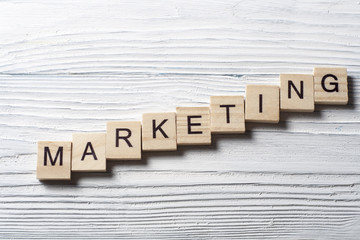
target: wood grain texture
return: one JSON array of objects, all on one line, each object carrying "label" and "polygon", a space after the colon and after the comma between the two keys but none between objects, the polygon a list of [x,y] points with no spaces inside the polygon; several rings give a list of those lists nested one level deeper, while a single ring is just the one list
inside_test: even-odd
[{"label": "wood grain texture", "polygon": [[[279,3],[268,1],[99,1],[9,1],[0,1],[0,238],[5,239],[286,239],[358,239],[360,232],[360,44],[360,6],[357,1],[283,1]],[[345,106],[316,106],[314,113],[281,113],[280,124],[246,124],[247,133],[242,135],[214,135],[211,146],[182,146],[175,152],[144,152],[142,161],[108,162],[108,173],[72,173],[73,179],[70,183],[57,182],[49,184],[36,181],[36,142],[40,140],[49,141],[69,141],[73,132],[105,131],[107,121],[140,121],[143,112],[173,112],[177,106],[208,106],[211,95],[244,95],[245,84],[279,84],[279,73],[295,73],[312,74],[313,67],[318,65],[343,66],[348,68],[349,92],[349,104]]]}]

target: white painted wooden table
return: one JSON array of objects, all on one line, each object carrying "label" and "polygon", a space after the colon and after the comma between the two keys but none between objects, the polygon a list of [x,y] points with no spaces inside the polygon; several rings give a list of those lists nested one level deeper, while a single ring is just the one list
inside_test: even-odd
[{"label": "white painted wooden table", "polygon": [[[203,1],[39,1],[9,1],[0,1],[0,230],[0,239],[36,238],[49,239],[247,239],[360,239],[360,7],[359,1]],[[176,106],[207,106],[211,95],[243,95],[246,83],[278,84],[278,73],[312,73],[313,66],[324,65],[348,67],[350,104],[346,106],[317,106],[314,113],[281,113],[281,124],[247,124],[247,134],[235,136],[222,135],[214,137],[212,146],[181,147],[176,153],[145,153],[142,161],[110,161],[107,173],[74,174],[71,183],[57,182],[50,184],[40,182],[35,179],[36,155],[36,142],[40,140],[70,140],[73,132],[104,131],[106,122],[112,120],[140,120],[143,112],[174,111]]]}]

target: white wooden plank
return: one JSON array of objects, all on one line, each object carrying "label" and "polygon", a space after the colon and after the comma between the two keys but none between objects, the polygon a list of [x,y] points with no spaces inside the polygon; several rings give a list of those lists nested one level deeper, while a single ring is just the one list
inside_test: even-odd
[{"label": "white wooden plank", "polygon": [[255,2],[251,1],[197,1],[191,4],[180,1],[144,1],[138,0],[127,3],[117,1],[99,2],[78,1],[75,5],[72,1],[63,1],[56,3],[47,3],[47,1],[21,2],[1,1],[0,34],[2,36],[0,57],[0,72],[13,74],[32,73],[82,73],[178,73],[229,74],[270,73],[275,74],[286,71],[309,71],[316,64],[343,65],[349,67],[349,71],[359,70],[358,58],[360,50],[358,42],[359,18],[357,1],[314,1],[299,2],[288,1],[276,4],[268,1]]},{"label": "white wooden plank", "polygon": [[[38,0],[30,2],[0,1],[0,235],[1,239],[261,239],[357,239],[360,233],[360,164],[359,160],[360,132],[360,85],[359,6],[356,1],[283,1],[279,3],[264,1],[139,1],[61,1],[53,2]],[[248,133],[240,136],[215,136],[212,146],[181,147],[178,151],[170,153],[144,153],[144,160],[137,162],[111,162],[109,173],[75,173],[71,183],[56,182],[49,185],[35,180],[36,158],[36,142],[40,140],[71,140],[72,132],[105,131],[105,122],[115,120],[140,120],[143,112],[175,111],[176,106],[207,106],[211,95],[243,95],[246,83],[279,84],[278,73],[311,73],[314,65],[347,66],[349,74],[350,105],[344,106],[317,106],[314,113],[281,113],[281,121],[279,125],[247,124]]]}]

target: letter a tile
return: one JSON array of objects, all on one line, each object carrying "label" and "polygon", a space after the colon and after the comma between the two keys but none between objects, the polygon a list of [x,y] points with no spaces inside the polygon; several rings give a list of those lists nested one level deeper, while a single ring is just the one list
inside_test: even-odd
[{"label": "letter a tile", "polygon": [[142,119],[142,149],[145,151],[173,151],[177,149],[176,134],[176,114],[173,112],[168,112],[166,113],[147,113],[143,114]]},{"label": "letter a tile", "polygon": [[177,127],[177,145],[211,145],[210,118],[210,111],[208,107],[176,107],[177,121],[176,119]]},{"label": "letter a tile", "polygon": [[124,122],[107,122],[106,145],[106,159],[113,160],[141,160],[141,122],[135,121]]},{"label": "letter a tile", "polygon": [[71,180],[71,160],[72,142],[59,142],[43,141],[39,141],[38,144],[37,174],[37,179],[42,180]]},{"label": "letter a tile", "polygon": [[72,137],[73,146],[72,147],[72,171],[101,172],[106,171],[105,142],[106,144],[106,133],[74,133]]},{"label": "letter a tile", "polygon": [[348,102],[348,89],[347,72],[347,68],[335,67],[314,67],[314,80],[315,100],[315,104],[323,104],[342,105],[346,105]]}]

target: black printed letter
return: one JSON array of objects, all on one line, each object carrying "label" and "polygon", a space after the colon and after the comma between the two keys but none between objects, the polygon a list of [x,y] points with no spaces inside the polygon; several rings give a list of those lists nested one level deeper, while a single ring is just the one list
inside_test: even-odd
[{"label": "black printed letter", "polygon": [[193,118],[202,118],[202,116],[201,115],[197,115],[195,116],[187,116],[188,130],[188,134],[202,134],[202,131],[193,131],[191,130],[191,126],[201,126],[201,123],[192,123],[191,120]]},{"label": "black printed letter", "polygon": [[326,74],[328,75],[323,76],[321,83],[322,88],[327,92],[339,92],[338,85],[338,83],[336,82],[330,82],[329,85],[336,86],[332,89],[327,89],[325,85],[325,80],[329,77],[330,77],[337,81],[338,79],[335,75],[331,74]]},{"label": "black printed letter", "polygon": [[168,119],[164,119],[157,127],[156,124],[156,120],[153,119],[152,121],[153,131],[153,138],[156,138],[156,131],[159,130],[165,138],[168,138],[167,134],[165,133],[161,127],[165,122],[167,122]]},{"label": "black printed letter", "polygon": [[60,161],[59,165],[62,166],[63,164],[63,147],[59,147],[54,160],[53,159],[51,155],[51,153],[49,149],[49,147],[45,147],[44,150],[44,166],[47,166],[47,158],[49,155],[50,162],[53,167],[56,163],[57,159],[59,156],[60,154]]},{"label": "black printed letter", "polygon": [[304,89],[303,83],[305,82],[301,81],[300,82],[300,93],[294,84],[290,79],[288,82],[288,97],[290,100],[291,96],[291,87],[293,87],[296,93],[299,97],[301,99],[303,99],[303,95],[304,93],[303,89]]},{"label": "black printed letter", "polygon": [[230,107],[235,107],[235,105],[220,105],[220,107],[225,107],[226,109],[226,115],[227,123],[230,123],[230,110],[229,112]]},{"label": "black printed letter", "polygon": [[[86,155],[92,155],[95,161],[96,159],[97,161],[97,157],[94,150],[92,145],[91,142],[87,142],[87,144],[82,156],[81,160],[83,161]],[[92,152],[87,152],[88,150],[89,147],[91,151]]]},{"label": "black printed letter", "polygon": [[263,106],[263,99],[262,94],[259,94],[259,112],[262,113],[262,112],[263,108],[262,110]]},{"label": "black printed letter", "polygon": [[[129,147],[133,147],[129,140],[128,139],[131,135],[132,134],[130,129],[124,128],[117,128],[116,131],[116,147],[119,147],[119,139],[123,139],[127,144]],[[124,131],[128,133],[127,136],[119,136],[120,131]]]}]

